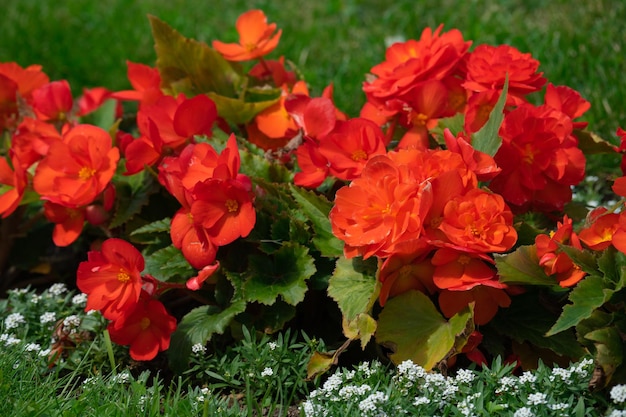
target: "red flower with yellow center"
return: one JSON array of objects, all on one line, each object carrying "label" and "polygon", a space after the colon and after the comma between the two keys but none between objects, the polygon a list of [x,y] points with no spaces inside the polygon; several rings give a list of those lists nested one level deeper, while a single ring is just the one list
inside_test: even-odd
[{"label": "red flower with yellow center", "polygon": [[79,207],[91,203],[108,185],[115,172],[119,158],[119,148],[113,147],[110,135],[104,130],[95,126],[87,125],[78,125],[65,134],[62,141],[52,141],[47,155],[39,164],[34,175],[33,184],[35,190],[46,200],[69,207]]},{"label": "red flower with yellow center", "polygon": [[113,238],[105,240],[102,244],[101,251],[89,251],[88,260],[80,263],[77,273],[77,286],[84,293],[88,295],[87,304],[84,310],[100,310],[105,318],[115,320],[129,312],[135,305],[139,299],[142,284],[141,273],[144,268],[144,259],[140,252],[131,244],[121,239]]}]

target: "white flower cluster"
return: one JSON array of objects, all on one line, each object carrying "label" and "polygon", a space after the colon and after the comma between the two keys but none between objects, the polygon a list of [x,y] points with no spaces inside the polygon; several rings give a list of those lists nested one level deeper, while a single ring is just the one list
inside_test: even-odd
[{"label": "white flower cluster", "polygon": [[55,322],[56,320],[56,312],[46,312],[40,316],[40,320],[41,324],[45,324]]},{"label": "white flower cluster", "polygon": [[268,367],[265,367],[261,374],[262,377],[266,377],[273,376],[274,373],[272,368]]},{"label": "white flower cluster", "polygon": [[23,324],[26,322],[24,316],[20,313],[13,313],[8,315],[5,319],[5,329],[13,329],[19,327],[19,325]]},{"label": "white flower cluster", "polygon": [[65,284],[61,283],[56,283],[52,285],[51,285],[47,293],[50,298],[54,296],[59,296],[67,292],[68,290]]},{"label": "white flower cluster", "polygon": [[204,354],[206,351],[206,347],[201,343],[197,343],[193,345],[192,345],[191,349],[193,353],[198,354]]},{"label": "white flower cluster", "polygon": [[18,344],[21,343],[21,339],[17,338],[14,335],[5,333],[0,335],[0,342],[4,342],[4,345],[8,347],[9,346],[13,346]]},{"label": "white flower cluster", "polygon": [[618,404],[626,402],[626,385],[620,385],[613,386],[610,392],[610,396],[611,400],[615,403]]},{"label": "white flower cluster", "polygon": [[87,299],[87,294],[81,293],[77,294],[72,297],[72,304],[82,307],[86,305]]}]

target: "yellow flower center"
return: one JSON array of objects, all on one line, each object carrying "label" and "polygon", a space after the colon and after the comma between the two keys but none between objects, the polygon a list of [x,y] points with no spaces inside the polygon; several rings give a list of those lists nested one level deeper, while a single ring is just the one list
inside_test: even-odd
[{"label": "yellow flower center", "polygon": [[353,161],[358,161],[367,159],[367,153],[363,150],[359,149],[359,150],[354,151],[351,156],[351,159],[355,160]]},{"label": "yellow flower center", "polygon": [[419,126],[425,126],[429,118],[428,116],[422,113],[420,113],[412,117],[412,121],[414,125]]},{"label": "yellow flower center", "polygon": [[117,275],[117,278],[119,282],[125,283],[129,281],[130,280],[130,276],[124,269],[120,269],[120,271]]},{"label": "yellow flower center", "polygon": [[238,209],[238,204],[236,200],[230,199],[225,202],[225,205],[229,213],[236,212]]},{"label": "yellow flower center", "polygon": [[462,255],[458,258],[457,262],[461,264],[462,265],[466,265],[470,263],[471,259],[471,257],[467,255]]},{"label": "yellow flower center", "polygon": [[87,180],[94,176],[96,172],[96,170],[95,169],[90,167],[84,166],[79,171],[78,175],[81,180]]},{"label": "yellow flower center", "polygon": [[148,328],[150,326],[151,322],[149,318],[147,317],[143,317],[140,322],[140,326],[142,330],[144,330]]}]

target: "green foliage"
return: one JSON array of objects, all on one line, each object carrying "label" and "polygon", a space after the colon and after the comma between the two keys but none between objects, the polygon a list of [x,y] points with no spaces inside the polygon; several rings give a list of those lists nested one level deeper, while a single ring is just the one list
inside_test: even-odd
[{"label": "green foliage", "polygon": [[347,258],[341,258],[337,260],[335,271],[329,281],[328,294],[332,299],[336,301],[345,319],[351,321],[360,314],[370,312],[378,296],[380,289],[380,282],[375,278],[376,269],[376,265],[373,258],[365,261],[361,258],[345,259]]},{"label": "green foliage", "polygon": [[377,342],[387,347],[393,352],[390,356],[393,362],[397,364],[406,360],[410,360],[428,370],[434,367],[437,363],[451,355],[457,338],[469,333],[466,328],[472,324],[472,308],[466,308],[447,320],[439,313],[429,298],[421,292],[415,291],[409,291],[389,300],[380,315],[376,337]]},{"label": "green foliage", "polygon": [[509,83],[508,74],[507,74],[503,88],[499,98],[491,112],[487,121],[483,127],[480,130],[473,134],[472,143],[472,147],[477,150],[487,154],[493,157],[499,148],[503,140],[499,136],[499,130],[504,118],[504,108],[507,96]]},{"label": "green foliage", "polygon": [[504,255],[495,254],[495,259],[496,265],[501,282],[508,284],[543,285],[556,285],[557,283],[555,279],[548,276],[540,265],[536,252],[536,246],[521,246],[511,253]]},{"label": "green foliage", "polygon": [[187,279],[195,275],[195,270],[189,264],[182,254],[180,250],[171,245],[158,250],[144,257],[145,261],[145,265],[144,274],[149,274],[161,281],[168,282],[183,282]]}]

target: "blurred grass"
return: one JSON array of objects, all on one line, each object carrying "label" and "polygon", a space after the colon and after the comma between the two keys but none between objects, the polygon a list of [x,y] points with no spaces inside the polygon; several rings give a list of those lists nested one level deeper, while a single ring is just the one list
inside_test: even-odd
[{"label": "blurred grass", "polygon": [[444,30],[457,28],[474,43],[509,44],[530,53],[541,62],[541,69],[552,83],[571,86],[593,104],[585,119],[590,122],[590,128],[606,138],[616,141],[614,133],[618,126],[626,126],[626,85],[622,87],[626,41],[623,24],[626,20],[626,2],[619,0],[503,0],[496,2],[485,0],[454,1],[398,0],[391,2],[376,0],[331,0],[316,2],[265,0],[139,0],[135,1],[111,0],[100,2],[89,0],[16,0],[3,5],[4,19],[0,33],[0,61],[16,61],[22,65],[41,64],[52,79],[67,79],[77,93],[85,86],[105,86],[111,89],[127,88],[125,60],[154,64],[155,58],[147,15],[154,14],[188,37],[208,42],[215,39],[231,42],[237,39],[234,24],[239,14],[251,8],[263,9],[271,22],[276,22],[283,31],[280,46],[270,57],[284,56],[299,65],[315,96],[330,82],[334,82],[337,106],[355,117],[365,99],[360,86],[370,68],[384,59],[385,41],[388,37],[418,38],[424,28],[445,24]]}]

